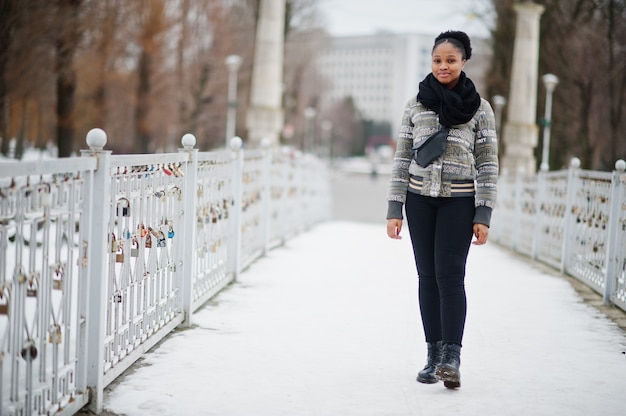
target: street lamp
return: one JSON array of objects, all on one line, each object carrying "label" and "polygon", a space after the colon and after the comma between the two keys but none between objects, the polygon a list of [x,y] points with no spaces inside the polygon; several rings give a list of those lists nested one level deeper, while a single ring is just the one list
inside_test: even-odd
[{"label": "street lamp", "polygon": [[542,155],[542,159],[540,167],[541,171],[549,171],[549,157],[550,135],[551,122],[552,102],[552,98],[554,90],[559,81],[558,77],[553,74],[549,73],[542,76],[542,80],[546,90],[546,98],[544,122],[543,144]]},{"label": "street lamp", "polygon": [[228,56],[225,61],[229,73],[228,86],[228,107],[226,131],[226,148],[228,148],[230,139],[235,136],[236,120],[236,112],[238,104],[237,101],[237,73],[241,64],[241,57],[233,54]]},{"label": "street lamp", "polygon": [[501,133],[501,128],[502,112],[503,108],[506,104],[507,101],[505,97],[501,95],[495,95],[493,98],[493,102],[495,113],[496,131],[499,136]]}]

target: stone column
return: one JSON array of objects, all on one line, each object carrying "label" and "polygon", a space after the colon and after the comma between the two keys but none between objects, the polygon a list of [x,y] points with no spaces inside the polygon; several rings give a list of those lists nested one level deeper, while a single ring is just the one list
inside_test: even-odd
[{"label": "stone column", "polygon": [[510,93],[508,103],[507,121],[504,127],[503,136],[505,151],[501,166],[513,174],[522,169],[526,174],[534,174],[536,170],[536,162],[532,150],[537,146],[538,138],[538,128],[536,121],[538,78],[539,38],[539,25],[540,17],[544,10],[543,6],[536,4],[531,1],[517,3],[514,7],[517,14],[516,32],[512,68]]},{"label": "stone column", "polygon": [[249,146],[259,148],[262,139],[269,139],[271,145],[277,145],[283,125],[282,95],[283,91],[284,34],[285,24],[285,0],[261,0],[259,7],[259,19],[257,27],[251,86],[250,104],[247,114],[247,123]]}]

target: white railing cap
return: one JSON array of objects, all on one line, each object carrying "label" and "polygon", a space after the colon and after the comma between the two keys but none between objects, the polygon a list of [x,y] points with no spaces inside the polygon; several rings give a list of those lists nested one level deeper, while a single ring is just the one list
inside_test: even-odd
[{"label": "white railing cap", "polygon": [[87,133],[86,137],[86,141],[90,149],[94,151],[102,151],[107,141],[107,136],[104,130],[97,128],[93,128]]},{"label": "white railing cap", "polygon": [[238,136],[233,136],[235,137],[231,138],[230,143],[231,150],[235,151],[239,151],[241,149],[243,144],[243,140]]},{"label": "white railing cap", "polygon": [[196,138],[193,134],[190,133],[184,134],[181,139],[181,143],[184,148],[187,149],[193,149],[195,146],[197,142]]}]

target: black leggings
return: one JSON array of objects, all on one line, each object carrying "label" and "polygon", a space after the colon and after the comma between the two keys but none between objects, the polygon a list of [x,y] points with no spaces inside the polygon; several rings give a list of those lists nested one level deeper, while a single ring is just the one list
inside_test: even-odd
[{"label": "black leggings", "polygon": [[466,298],[464,282],[466,262],[473,233],[473,219],[475,210],[473,197],[426,197],[408,192],[405,209],[419,280],[418,297],[426,341],[433,342],[441,340],[445,343],[455,343],[461,345],[466,317]]}]

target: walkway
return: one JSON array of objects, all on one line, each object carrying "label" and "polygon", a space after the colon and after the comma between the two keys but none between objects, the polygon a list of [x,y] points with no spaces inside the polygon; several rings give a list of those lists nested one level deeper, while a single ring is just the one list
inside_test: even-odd
[{"label": "walkway", "polygon": [[468,318],[462,354],[462,387],[455,391],[445,389],[441,383],[426,386],[415,381],[416,372],[424,365],[425,351],[416,301],[417,287],[408,234],[401,242],[387,239],[383,224],[332,221],[313,228],[254,264],[241,278],[195,316],[193,328],[174,333],[108,389],[104,408],[116,414],[132,416],[184,416],[188,415],[249,416],[308,415],[312,416],[495,415],[623,415],[626,386],[626,336],[622,330],[591,306],[585,304],[564,278],[549,274],[495,245],[472,248],[467,272]]}]

